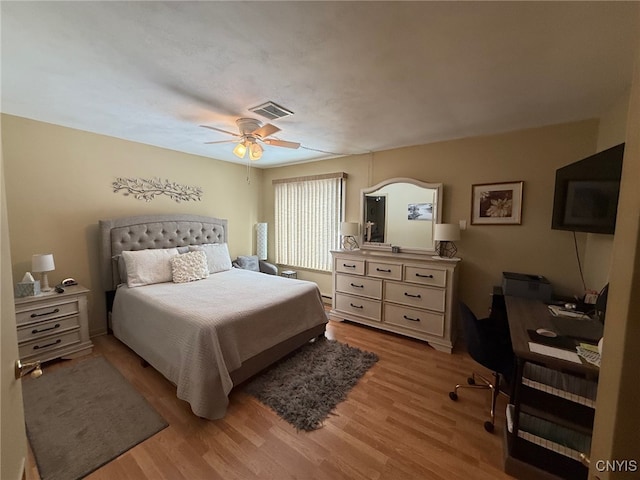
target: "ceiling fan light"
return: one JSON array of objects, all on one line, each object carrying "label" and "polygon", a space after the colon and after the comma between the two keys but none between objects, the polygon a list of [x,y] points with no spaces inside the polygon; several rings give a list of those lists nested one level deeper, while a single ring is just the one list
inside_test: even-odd
[{"label": "ceiling fan light", "polygon": [[262,156],[263,151],[262,147],[258,144],[256,143],[252,143],[249,148],[249,158],[253,161],[259,160]]},{"label": "ceiling fan light", "polygon": [[246,145],[244,143],[238,143],[234,149],[233,148],[233,152],[237,157],[242,158],[245,156],[247,149]]}]

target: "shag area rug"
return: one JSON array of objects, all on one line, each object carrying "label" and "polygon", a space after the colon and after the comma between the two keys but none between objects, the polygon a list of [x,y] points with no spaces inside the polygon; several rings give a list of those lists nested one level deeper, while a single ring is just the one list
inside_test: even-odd
[{"label": "shag area rug", "polygon": [[22,384],[27,432],[42,480],[74,480],[85,476],[169,425],[128,382],[117,369],[103,357],[94,357],[48,373],[44,368],[44,375],[37,379],[30,378]]},{"label": "shag area rug", "polygon": [[336,406],[340,402],[344,400],[351,389],[373,364],[379,360],[375,353],[367,352],[336,341],[323,338],[304,346],[291,356],[277,363],[272,367],[248,382],[243,389],[274,410],[280,416],[299,430],[311,431],[320,427],[323,421]]}]

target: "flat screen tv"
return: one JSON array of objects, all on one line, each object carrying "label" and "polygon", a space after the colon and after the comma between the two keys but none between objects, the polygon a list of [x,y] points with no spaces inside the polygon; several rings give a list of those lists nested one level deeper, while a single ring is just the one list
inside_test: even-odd
[{"label": "flat screen tv", "polygon": [[615,229],[624,147],[623,143],[556,170],[554,201],[552,216],[552,229],[607,234],[613,234]]}]

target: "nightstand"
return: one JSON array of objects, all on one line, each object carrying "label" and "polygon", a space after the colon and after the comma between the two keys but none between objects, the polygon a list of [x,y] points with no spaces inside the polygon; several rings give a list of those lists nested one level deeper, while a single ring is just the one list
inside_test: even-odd
[{"label": "nightstand", "polygon": [[19,352],[20,359],[24,361],[46,361],[58,358],[63,358],[67,359],[91,353],[93,346],[89,338],[88,323],[87,298],[89,290],[84,287],[79,285],[64,288],[64,293],[49,292],[34,296],[15,299],[16,320]]},{"label": "nightstand", "polygon": [[281,276],[288,278],[297,278],[297,272],[292,270],[285,270],[281,272]]}]

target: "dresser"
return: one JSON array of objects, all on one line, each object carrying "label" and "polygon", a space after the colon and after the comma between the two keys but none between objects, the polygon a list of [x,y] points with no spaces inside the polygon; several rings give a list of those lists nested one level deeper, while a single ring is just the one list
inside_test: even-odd
[{"label": "dresser", "polygon": [[439,260],[426,255],[363,250],[349,251],[331,251],[333,262],[333,300],[330,318],[337,321],[348,320],[426,341],[437,350],[451,353],[457,334],[456,324],[457,312],[455,308],[458,260]]},{"label": "dresser", "polygon": [[71,358],[90,353],[93,346],[89,338],[88,323],[87,298],[89,290],[84,287],[78,285],[64,288],[64,293],[45,293],[40,295],[20,298],[15,299],[15,305],[19,356],[22,361],[46,361],[58,358]]}]

